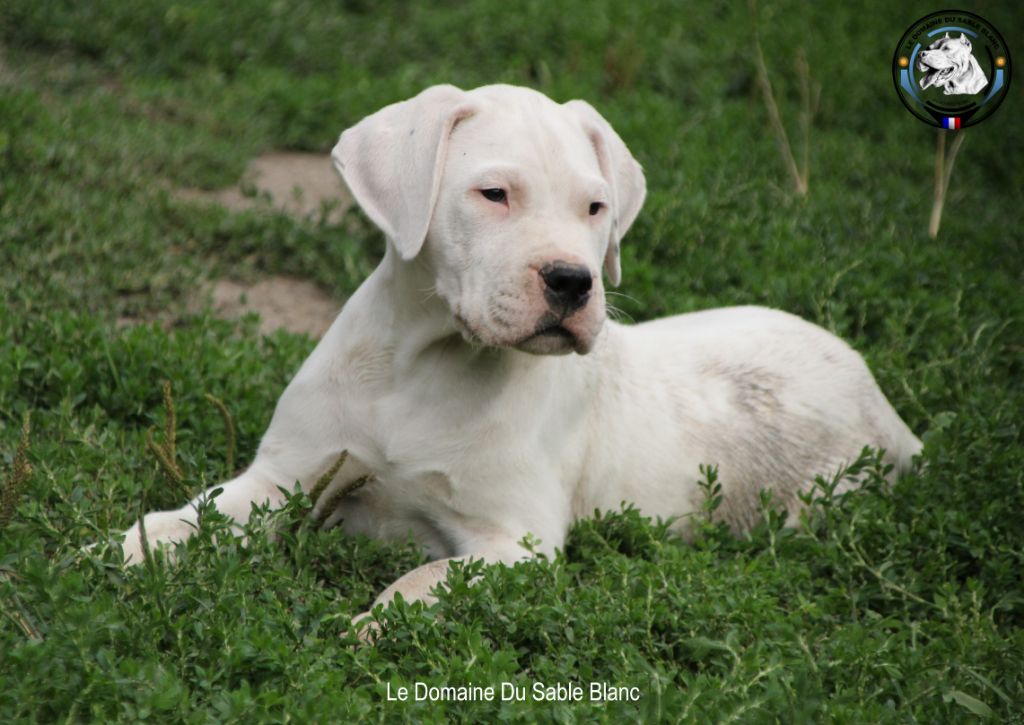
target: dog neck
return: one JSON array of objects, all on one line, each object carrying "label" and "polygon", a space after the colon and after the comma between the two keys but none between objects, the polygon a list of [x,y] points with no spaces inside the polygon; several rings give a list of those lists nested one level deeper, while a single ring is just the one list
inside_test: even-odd
[{"label": "dog neck", "polygon": [[444,355],[450,361],[461,360],[464,364],[493,366],[499,358],[521,354],[514,351],[480,347],[466,342],[456,327],[448,303],[437,294],[434,284],[434,274],[426,260],[421,256],[408,261],[402,260],[392,244],[388,244],[384,257],[379,265],[358,290],[346,308],[358,313],[360,319],[354,327],[349,322],[348,329],[360,329],[362,339],[372,338],[377,346],[387,350],[396,373],[401,373],[433,356]]}]

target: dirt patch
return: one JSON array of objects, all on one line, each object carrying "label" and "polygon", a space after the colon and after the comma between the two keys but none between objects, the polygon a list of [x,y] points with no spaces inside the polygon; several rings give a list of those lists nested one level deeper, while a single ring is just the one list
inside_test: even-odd
[{"label": "dirt patch", "polygon": [[[272,152],[253,159],[248,165],[239,184],[229,188],[213,191],[190,188],[175,189],[172,193],[177,198],[191,202],[218,204],[232,211],[267,209],[283,212],[299,219],[316,220],[323,218],[326,223],[336,226],[353,203],[327,155],[292,152]],[[309,281],[283,276],[272,276],[250,284],[227,279],[212,280],[202,286],[199,297],[204,303],[209,302],[214,313],[222,317],[234,320],[254,311],[261,317],[260,330],[265,334],[281,329],[321,338],[342,306]]]},{"label": "dirt patch", "polygon": [[261,317],[260,330],[265,334],[281,329],[299,333],[305,333],[314,338],[319,338],[324,334],[342,307],[311,282],[283,276],[273,276],[249,285],[226,279],[214,280],[203,287],[201,297],[209,300],[214,314],[229,319],[236,319],[254,311]]},{"label": "dirt patch", "polygon": [[327,155],[293,152],[271,152],[253,159],[248,165],[239,184],[229,188],[213,191],[190,188],[174,189],[173,196],[190,202],[215,203],[234,211],[254,209],[272,209],[284,212],[297,218],[316,219],[323,213],[328,224],[338,224],[353,202]]}]

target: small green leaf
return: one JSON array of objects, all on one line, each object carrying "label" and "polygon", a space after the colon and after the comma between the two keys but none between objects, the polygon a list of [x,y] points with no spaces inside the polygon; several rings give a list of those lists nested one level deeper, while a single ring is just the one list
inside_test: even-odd
[{"label": "small green leaf", "polygon": [[946,702],[954,701],[962,707],[972,713],[981,717],[991,717],[993,713],[992,709],[986,704],[972,696],[960,690],[952,690],[943,695],[943,701]]}]

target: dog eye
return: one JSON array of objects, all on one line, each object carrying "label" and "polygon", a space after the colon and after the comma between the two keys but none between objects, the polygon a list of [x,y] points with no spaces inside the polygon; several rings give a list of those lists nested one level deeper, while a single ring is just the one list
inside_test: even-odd
[{"label": "dog eye", "polygon": [[592,216],[597,215],[600,211],[605,205],[601,202],[592,202],[589,207],[589,214]]},{"label": "dog eye", "polygon": [[482,189],[481,194],[489,201],[497,203],[503,203],[507,200],[506,190],[499,188],[490,188],[488,189]]}]

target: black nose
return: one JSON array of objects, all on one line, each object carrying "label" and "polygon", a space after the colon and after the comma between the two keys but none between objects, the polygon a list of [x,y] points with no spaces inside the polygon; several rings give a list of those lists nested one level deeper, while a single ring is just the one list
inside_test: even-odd
[{"label": "black nose", "polygon": [[549,304],[553,307],[558,308],[564,314],[569,314],[585,305],[589,297],[589,293],[592,287],[592,278],[589,268],[583,265],[573,264],[562,262],[553,262],[542,267],[539,272],[546,286],[544,293]]}]

